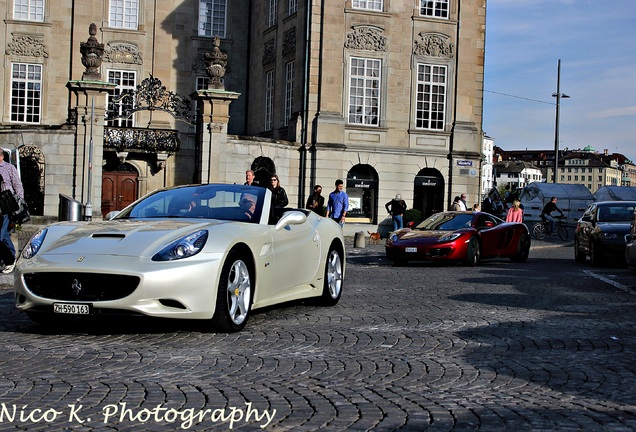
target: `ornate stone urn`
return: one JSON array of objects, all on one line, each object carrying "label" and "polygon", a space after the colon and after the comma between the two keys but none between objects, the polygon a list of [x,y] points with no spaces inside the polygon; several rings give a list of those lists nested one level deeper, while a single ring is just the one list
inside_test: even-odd
[{"label": "ornate stone urn", "polygon": [[82,55],[81,62],[86,68],[86,69],[82,76],[82,80],[88,80],[101,81],[101,74],[98,72],[103,60],[104,44],[98,42],[95,36],[97,33],[97,27],[95,23],[91,23],[89,27],[89,37],[87,41],[80,43],[80,51]]},{"label": "ornate stone urn", "polygon": [[213,48],[212,52],[206,52],[205,57],[206,71],[210,79],[208,88],[217,89],[224,89],[223,75],[225,75],[228,56],[220,50],[220,39],[218,36],[214,36],[213,41]]}]

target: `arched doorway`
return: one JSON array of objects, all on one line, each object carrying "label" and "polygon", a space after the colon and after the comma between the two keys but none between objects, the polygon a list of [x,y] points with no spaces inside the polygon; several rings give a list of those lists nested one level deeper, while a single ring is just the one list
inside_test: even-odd
[{"label": "arched doorway", "polygon": [[103,171],[102,176],[102,205],[101,203],[102,216],[105,216],[111,211],[122,209],[136,200],[138,196],[138,172],[132,165],[125,163],[117,166],[115,170],[111,171]]},{"label": "arched doorway", "polygon": [[445,185],[443,176],[437,169],[431,168],[425,168],[420,170],[414,180],[414,193],[413,208],[421,211],[424,218],[430,216],[431,214],[445,210],[444,205],[444,189]]},{"label": "arched doorway", "polygon": [[349,209],[347,213],[347,220],[352,222],[373,223],[377,223],[378,178],[377,172],[372,166],[365,164],[359,164],[352,167],[347,174],[346,191],[349,198]]},{"label": "arched doorway", "polygon": [[43,215],[44,207],[44,177],[45,160],[41,149],[33,146],[24,146],[19,148],[20,159],[19,159],[21,178],[24,190],[25,200],[28,204],[29,208],[29,212],[33,215]]},{"label": "arched doorway", "polygon": [[[252,164],[250,168],[255,174],[255,184],[264,187],[268,187],[271,175],[276,174],[276,168],[274,163],[269,157],[260,156],[255,159]],[[282,179],[281,184],[284,184],[284,179]]]}]

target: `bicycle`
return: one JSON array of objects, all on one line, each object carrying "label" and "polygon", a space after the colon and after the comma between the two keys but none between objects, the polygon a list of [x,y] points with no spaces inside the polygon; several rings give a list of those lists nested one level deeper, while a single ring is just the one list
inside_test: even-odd
[{"label": "bicycle", "polygon": [[[532,231],[535,239],[540,240],[544,240],[545,238],[551,230],[551,225],[549,221],[544,219],[544,220],[535,224]],[[559,216],[555,218],[557,227],[557,234],[561,240],[566,241],[568,238],[568,232],[565,226],[563,221],[565,218],[565,216]]]}]

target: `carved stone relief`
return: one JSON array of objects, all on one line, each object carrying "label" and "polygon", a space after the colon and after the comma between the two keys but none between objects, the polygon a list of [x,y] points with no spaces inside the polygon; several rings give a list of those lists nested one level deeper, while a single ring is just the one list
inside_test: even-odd
[{"label": "carved stone relief", "polygon": [[282,52],[283,56],[295,53],[296,47],[296,29],[295,27],[284,33],[283,38],[283,45]]},{"label": "carved stone relief", "polygon": [[118,63],[142,65],[143,63],[142,55],[137,46],[131,44],[121,43],[109,43],[105,49],[104,60],[111,63]]},{"label": "carved stone relief", "polygon": [[266,65],[275,61],[276,56],[274,39],[267,40],[269,41],[264,42],[264,50],[263,54],[262,65]]},{"label": "carved stone relief", "polygon": [[382,30],[374,27],[362,26],[352,27],[352,31],[347,34],[347,38],[345,44],[345,48],[375,51],[387,51],[387,38],[382,35]]},{"label": "carved stone relief", "polygon": [[8,55],[31,57],[39,57],[48,58],[48,53],[41,39],[30,36],[18,36],[14,35],[11,42],[7,43],[7,48],[5,52]]},{"label": "carved stone relief", "polygon": [[454,57],[454,44],[449,42],[450,37],[446,35],[422,32],[418,34],[420,39],[414,42],[413,54],[432,57],[439,57],[447,59],[450,59]]}]

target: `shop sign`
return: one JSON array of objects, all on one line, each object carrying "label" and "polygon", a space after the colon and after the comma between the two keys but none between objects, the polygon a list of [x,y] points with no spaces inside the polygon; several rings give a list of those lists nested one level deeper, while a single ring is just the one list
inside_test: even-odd
[{"label": "shop sign", "polygon": [[442,184],[442,179],[438,177],[430,176],[416,176],[415,179],[415,183],[414,181],[415,186],[430,187],[434,187],[441,186]]},{"label": "shop sign", "polygon": [[377,189],[377,181],[375,180],[359,179],[347,179],[347,185],[346,183],[347,188],[373,189]]}]

